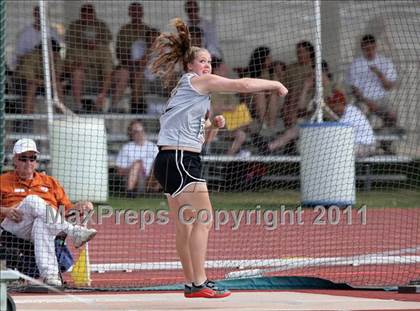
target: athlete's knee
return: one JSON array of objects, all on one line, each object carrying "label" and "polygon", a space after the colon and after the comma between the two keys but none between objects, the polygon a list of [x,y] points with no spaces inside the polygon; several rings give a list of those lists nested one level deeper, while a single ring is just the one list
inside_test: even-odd
[{"label": "athlete's knee", "polygon": [[197,226],[201,229],[208,230],[210,229],[213,223],[213,215],[211,209],[206,208],[202,209],[197,209],[188,204],[185,204],[179,208],[178,212],[176,216],[177,217],[176,222],[177,231],[187,231],[192,230],[192,228]]},{"label": "athlete's knee", "polygon": [[185,238],[189,237],[190,234],[192,230],[193,226],[193,224],[189,224],[180,222],[177,222],[176,225],[176,234],[177,236],[181,236]]},{"label": "athlete's knee", "polygon": [[197,212],[196,222],[195,220],[194,225],[194,226],[198,226],[200,229],[205,230],[210,230],[212,226],[214,217],[211,209],[202,209]]}]

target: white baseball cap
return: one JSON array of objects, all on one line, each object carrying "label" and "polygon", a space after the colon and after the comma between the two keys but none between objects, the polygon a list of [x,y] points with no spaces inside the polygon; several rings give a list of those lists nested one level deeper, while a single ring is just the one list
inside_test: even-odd
[{"label": "white baseball cap", "polygon": [[26,138],[22,138],[15,143],[13,150],[13,155],[20,154],[25,152],[32,151],[38,153],[39,153],[35,141],[31,139]]}]

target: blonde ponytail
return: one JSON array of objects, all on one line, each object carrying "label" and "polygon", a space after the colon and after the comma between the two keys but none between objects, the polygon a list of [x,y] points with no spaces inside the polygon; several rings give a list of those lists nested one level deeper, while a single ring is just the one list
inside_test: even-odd
[{"label": "blonde ponytail", "polygon": [[154,60],[149,67],[151,72],[161,77],[166,87],[170,84],[177,64],[182,62],[182,64],[184,71],[188,71],[187,64],[191,62],[195,57],[198,51],[202,50],[200,47],[191,47],[191,37],[187,25],[180,18],[171,19],[171,24],[177,31],[177,33],[162,33],[154,42],[152,46],[153,52],[152,57]]}]

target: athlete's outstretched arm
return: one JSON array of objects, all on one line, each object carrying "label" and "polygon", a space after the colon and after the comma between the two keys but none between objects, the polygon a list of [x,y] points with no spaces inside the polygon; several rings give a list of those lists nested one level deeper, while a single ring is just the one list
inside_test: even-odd
[{"label": "athlete's outstretched arm", "polygon": [[231,79],[211,74],[206,74],[201,76],[192,78],[192,82],[193,86],[203,93],[222,92],[252,93],[256,92],[265,91],[272,91],[276,93],[280,96],[285,96],[288,92],[287,88],[281,83],[277,81],[268,80],[251,78]]}]

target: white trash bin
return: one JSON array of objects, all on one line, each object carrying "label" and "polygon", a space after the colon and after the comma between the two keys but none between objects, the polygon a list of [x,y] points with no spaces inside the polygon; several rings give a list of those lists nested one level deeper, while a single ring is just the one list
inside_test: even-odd
[{"label": "white trash bin", "polygon": [[89,118],[71,117],[64,120],[55,120],[53,124],[51,144],[50,146],[52,161],[52,175],[57,178],[72,201],[87,200],[95,202],[106,202],[108,198],[108,174],[107,141],[104,120],[99,118]]},{"label": "white trash bin", "polygon": [[354,131],[352,126],[338,122],[324,122],[322,123],[305,123],[300,125],[300,136],[299,143],[301,158],[300,168],[301,186],[301,203],[305,206],[312,206],[319,205],[328,206],[332,205],[341,206],[355,205],[355,167],[354,144]]}]

